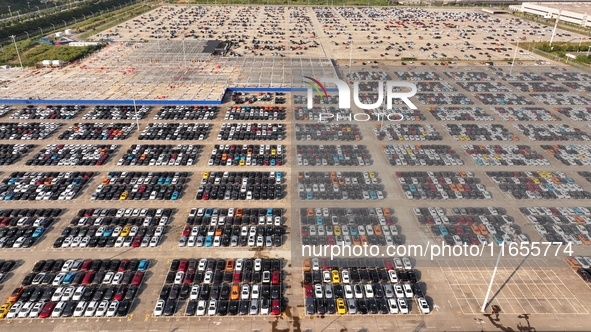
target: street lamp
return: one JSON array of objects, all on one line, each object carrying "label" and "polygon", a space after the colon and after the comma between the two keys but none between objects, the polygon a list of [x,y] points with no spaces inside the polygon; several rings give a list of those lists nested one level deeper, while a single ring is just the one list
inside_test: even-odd
[{"label": "street lamp", "polygon": [[18,52],[18,48],[15,40],[15,37],[17,36],[14,35],[10,36],[12,39],[15,46],[15,47],[19,61],[21,68],[22,70],[23,68],[23,67],[19,51]]},{"label": "street lamp", "polygon": [[591,51],[591,44],[589,47],[586,55],[589,56],[589,52]]},{"label": "street lamp", "polygon": [[27,1],[28,8],[30,9],[30,3],[31,2]]},{"label": "street lamp", "polygon": [[52,22],[51,24],[53,28],[53,30],[55,30],[55,26]]},{"label": "street lamp", "polygon": [[84,18],[85,21],[86,19],[86,18],[85,14],[82,14]]},{"label": "street lamp", "polygon": [[27,39],[29,39],[29,35],[27,31],[23,31],[27,34]]},{"label": "street lamp", "polygon": [[41,12],[40,11],[40,10],[38,6],[34,6],[37,8],[37,13]]},{"label": "street lamp", "polygon": [[64,22],[64,27],[67,27],[66,21],[64,20],[61,21]]},{"label": "street lamp", "polygon": [[75,24],[77,24],[77,19],[74,17],[73,17],[75,21]]},{"label": "street lamp", "polygon": [[11,17],[12,17],[11,6],[8,6],[8,9]]},{"label": "street lamp", "polygon": [[37,27],[41,30],[41,34],[43,35],[43,31],[41,27]]}]

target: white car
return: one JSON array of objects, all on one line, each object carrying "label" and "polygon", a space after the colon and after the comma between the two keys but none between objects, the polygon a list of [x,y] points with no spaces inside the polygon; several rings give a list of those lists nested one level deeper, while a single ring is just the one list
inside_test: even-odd
[{"label": "white car", "polygon": [[20,310],[19,309],[18,316],[20,318],[27,318],[30,312],[34,306],[35,304],[35,302],[26,302]]},{"label": "white car", "polygon": [[196,313],[197,316],[204,316],[206,311],[206,301],[204,300],[200,300],[198,303]]},{"label": "white car", "polygon": [[82,317],[84,314],[86,307],[88,304],[88,302],[84,301],[79,301],[74,311],[73,316],[76,317]]},{"label": "white car", "polygon": [[16,318],[19,312],[23,306],[25,304],[21,301],[17,301],[19,302],[14,303],[8,312],[6,316],[6,318]]},{"label": "white car", "polygon": [[109,317],[113,317],[116,315],[119,305],[119,301],[114,300],[113,302],[112,300],[107,310],[106,316]]},{"label": "white car", "polygon": [[208,308],[208,315],[211,316],[215,315],[217,312],[217,300],[213,299],[214,300],[210,300]]},{"label": "white car", "polygon": [[425,314],[429,314],[430,313],[430,309],[428,304],[426,300],[422,297],[421,297],[417,299],[418,306],[421,311],[421,313]]},{"label": "white car", "polygon": [[106,315],[107,310],[109,306],[109,302],[108,300],[104,300],[100,302],[96,310],[95,316],[98,317],[102,317]]},{"label": "white car", "polygon": [[98,301],[90,301],[84,313],[85,318],[86,317],[90,317],[94,316],[96,311],[97,311],[99,303]]},{"label": "white car", "polygon": [[404,298],[397,298],[398,305],[400,312],[400,313],[404,314],[408,314],[409,312],[408,304]]},{"label": "white car", "polygon": [[153,312],[153,316],[162,316],[165,304],[165,301],[163,300],[159,300],[156,305]]},{"label": "white car", "polygon": [[61,317],[63,311],[67,303],[66,301],[61,301],[57,303],[51,315],[52,318],[57,318]]}]

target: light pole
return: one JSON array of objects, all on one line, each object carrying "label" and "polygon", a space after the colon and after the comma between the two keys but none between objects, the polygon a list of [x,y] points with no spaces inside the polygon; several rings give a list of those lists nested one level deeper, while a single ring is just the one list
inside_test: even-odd
[{"label": "light pole", "polygon": [[34,6],[37,8],[37,13],[41,12],[40,11],[40,10],[38,6]]},{"label": "light pole", "polygon": [[8,6],[8,9],[11,17],[12,17],[11,6]]},{"label": "light pole", "polygon": [[84,20],[86,20],[86,16],[83,14],[82,14],[84,18]]},{"label": "light pole", "polygon": [[52,22],[51,24],[53,28],[53,30],[55,30],[55,26]]},{"label": "light pole", "polygon": [[27,39],[31,38],[29,36],[29,35],[27,31],[23,31],[27,34]]},{"label": "light pole", "polygon": [[77,19],[74,17],[73,17],[75,21],[75,24],[77,24]]},{"label": "light pole", "polygon": [[30,3],[31,2],[27,1],[28,8],[30,9]]},{"label": "light pole", "polygon": [[42,35],[43,35],[43,31],[41,27],[37,27],[40,29]]},{"label": "light pole", "polygon": [[67,27],[66,21],[64,20],[61,21],[64,22],[64,27]]},{"label": "light pole", "polygon": [[518,38],[517,43],[517,45],[515,49],[513,60],[511,64],[510,73],[509,72],[510,76],[512,74],[512,70],[514,65],[517,53],[517,52],[519,45],[520,38]]},{"label": "light pole", "polygon": [[23,67],[19,51],[18,50],[18,49],[15,39],[16,36],[14,35],[9,36],[12,38],[17,54],[21,68],[22,71]]},{"label": "light pole", "polygon": [[587,54],[587,58],[589,55],[590,50],[591,52],[591,44],[589,47],[586,56]]}]

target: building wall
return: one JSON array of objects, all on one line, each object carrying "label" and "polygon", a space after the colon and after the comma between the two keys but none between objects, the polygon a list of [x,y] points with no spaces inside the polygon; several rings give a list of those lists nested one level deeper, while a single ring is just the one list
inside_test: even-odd
[{"label": "building wall", "polygon": [[587,27],[591,27],[591,6],[590,9],[589,15],[584,12],[570,10],[568,5],[573,3],[560,3],[566,9],[554,8],[538,3],[524,3],[520,5],[513,5],[508,8],[512,11],[517,11],[542,16],[540,17],[551,19],[549,18],[556,19],[560,14],[560,20],[563,21]]}]

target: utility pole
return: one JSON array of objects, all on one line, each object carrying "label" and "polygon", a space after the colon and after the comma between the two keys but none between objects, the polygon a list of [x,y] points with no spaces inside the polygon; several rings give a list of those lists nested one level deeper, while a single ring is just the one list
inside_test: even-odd
[{"label": "utility pole", "polygon": [[30,39],[29,35],[27,31],[24,32],[27,34],[27,39]]},{"label": "utility pole", "polygon": [[561,16],[562,10],[561,8],[558,15],[558,16],[555,23],[554,29],[553,29],[550,41],[549,46],[552,46],[552,43],[556,33],[557,27],[558,24]]},{"label": "utility pole", "polygon": [[513,60],[511,64],[510,72],[509,75],[513,75],[512,74],[513,67],[516,59],[517,51],[519,46],[519,42],[520,40],[518,37],[517,41],[517,45],[515,49]]},{"label": "utility pole", "polygon": [[22,71],[23,67],[23,66],[19,51],[18,50],[18,49],[15,39],[16,36],[15,35],[11,35],[10,38],[12,38],[17,54],[21,68]]},{"label": "utility pole", "polygon": [[67,27],[66,21],[64,20],[61,21],[64,22],[64,27]]},{"label": "utility pole", "polygon": [[11,6],[8,6],[8,9],[11,17],[12,17]]},{"label": "utility pole", "polygon": [[42,35],[43,35],[43,31],[41,27],[37,27],[40,29]]}]

